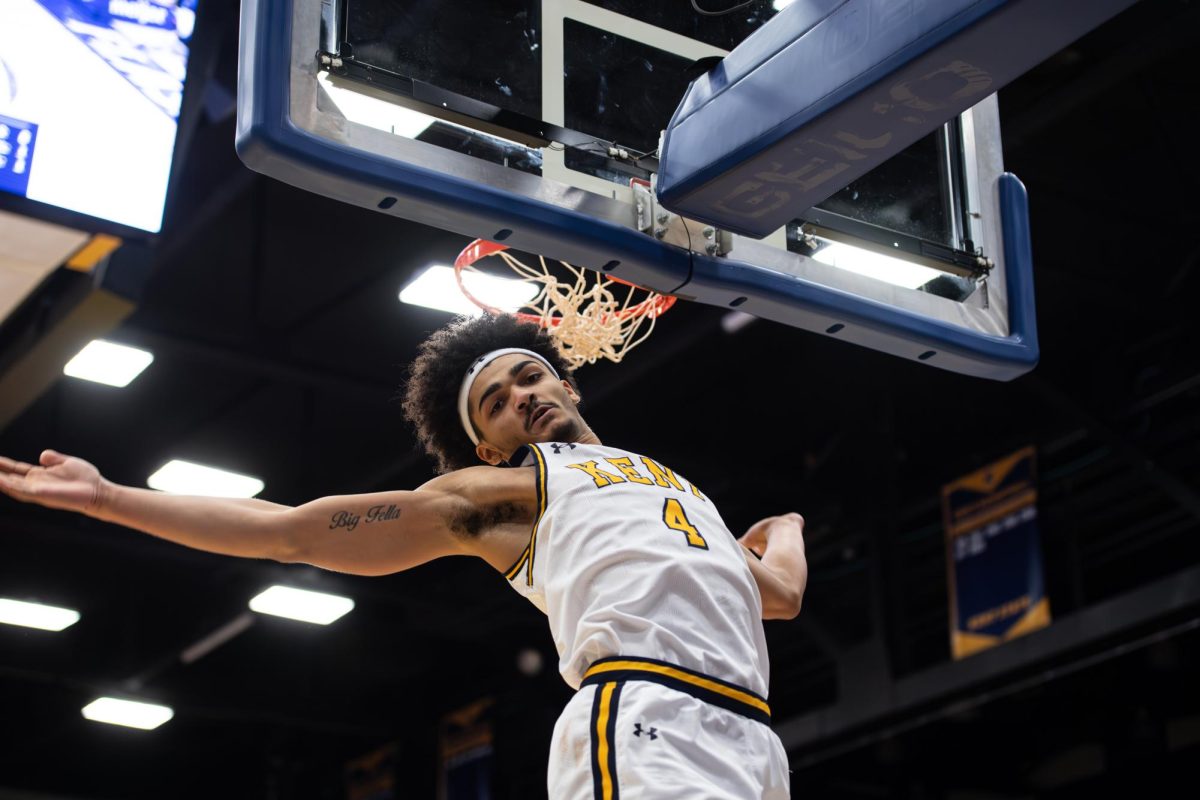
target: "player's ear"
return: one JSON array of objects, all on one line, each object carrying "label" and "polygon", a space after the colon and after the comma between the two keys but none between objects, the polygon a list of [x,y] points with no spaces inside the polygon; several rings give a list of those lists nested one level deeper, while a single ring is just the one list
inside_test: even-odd
[{"label": "player's ear", "polygon": [[569,398],[578,405],[581,401],[581,397],[577,390],[573,387],[569,381],[563,379],[561,382],[566,391]]},{"label": "player's ear", "polygon": [[484,440],[479,443],[476,447],[476,455],[483,461],[495,467],[506,460],[504,454]]}]

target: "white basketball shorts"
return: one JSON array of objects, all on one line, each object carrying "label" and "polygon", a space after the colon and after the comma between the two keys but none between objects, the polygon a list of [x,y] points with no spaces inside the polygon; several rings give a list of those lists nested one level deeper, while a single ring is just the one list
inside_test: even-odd
[{"label": "white basketball shorts", "polygon": [[598,660],[589,670],[580,689],[565,708],[556,725],[549,762],[548,787],[550,800],[784,800],[790,797],[787,759],[782,744],[769,725],[769,707],[756,694],[708,676],[658,661],[620,657]]}]

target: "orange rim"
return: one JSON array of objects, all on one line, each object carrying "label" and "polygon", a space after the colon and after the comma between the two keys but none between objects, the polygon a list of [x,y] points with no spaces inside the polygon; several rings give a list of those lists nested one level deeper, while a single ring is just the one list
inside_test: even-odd
[{"label": "orange rim", "polygon": [[[478,300],[466,287],[462,277],[462,270],[481,260],[508,249],[507,245],[476,238],[459,253],[454,263],[456,281],[463,294],[473,303],[482,309],[493,314],[509,313]],[[655,295],[627,309],[617,312],[616,316],[620,319],[649,315],[658,316],[670,309],[678,299],[671,295],[655,293]],[[524,312],[516,312],[515,316],[523,321],[532,322],[542,325],[557,325],[561,321],[556,316],[544,321],[541,316]],[[653,291],[611,275],[604,275],[608,280],[649,292]]]}]

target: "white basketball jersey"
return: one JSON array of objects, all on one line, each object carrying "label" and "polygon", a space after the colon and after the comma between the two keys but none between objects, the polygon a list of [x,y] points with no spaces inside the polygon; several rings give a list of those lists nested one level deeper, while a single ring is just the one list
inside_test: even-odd
[{"label": "white basketball jersey", "polygon": [[547,615],[560,658],[560,672],[571,687],[577,689],[588,666],[598,659],[613,656],[633,656],[664,661],[733,683],[765,697],[769,679],[767,650],[763,631],[761,598],[743,553],[710,500],[684,478],[648,457],[599,445],[541,443],[513,456],[513,464],[536,465],[539,512],[526,550],[505,575],[514,587]]}]

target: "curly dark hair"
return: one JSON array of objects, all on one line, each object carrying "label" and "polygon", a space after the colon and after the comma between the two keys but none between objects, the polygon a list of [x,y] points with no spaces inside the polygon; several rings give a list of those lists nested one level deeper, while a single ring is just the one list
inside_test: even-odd
[{"label": "curly dark hair", "polygon": [[403,392],[403,408],[406,419],[414,426],[419,443],[436,462],[437,472],[442,473],[480,464],[475,448],[462,428],[457,406],[461,382],[471,363],[480,356],[495,349],[517,346],[542,355],[573,388],[577,388],[570,366],[560,353],[547,331],[535,324],[522,322],[514,316],[485,314],[476,318],[462,318],[433,333],[420,347],[418,355],[409,368]]}]

